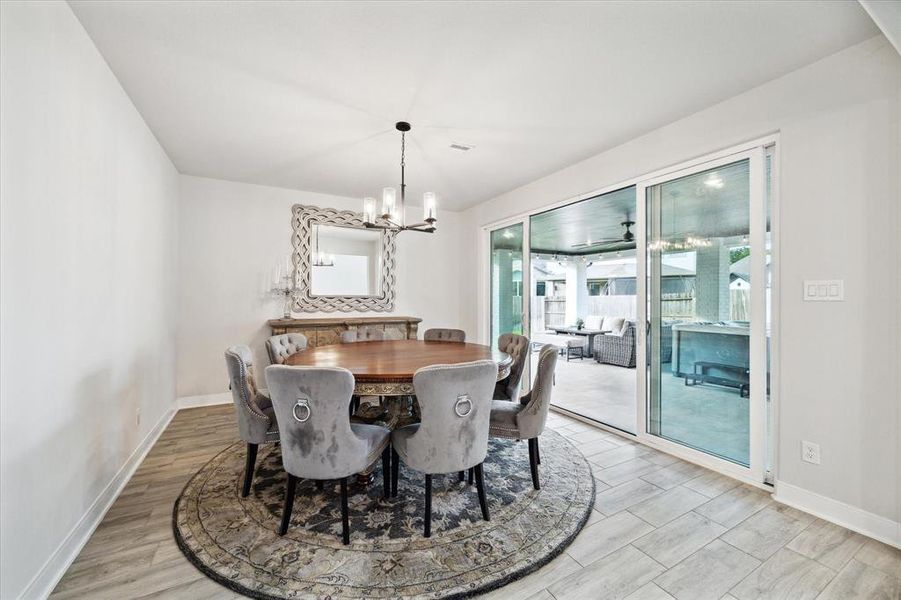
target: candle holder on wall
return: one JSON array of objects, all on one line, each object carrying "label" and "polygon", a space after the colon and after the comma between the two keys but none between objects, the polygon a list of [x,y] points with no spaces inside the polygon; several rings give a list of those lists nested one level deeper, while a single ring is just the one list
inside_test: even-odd
[{"label": "candle holder on wall", "polygon": [[296,291],[290,277],[287,276],[283,278],[284,281],[277,286],[273,288],[272,293],[276,296],[284,296],[283,318],[287,319],[291,318],[291,310],[294,300],[294,292]]},{"label": "candle holder on wall", "polygon": [[282,263],[277,263],[275,269],[273,283],[270,292],[274,297],[284,297],[283,314],[283,318],[290,319],[295,298],[296,288],[292,272],[290,259],[287,260],[285,273],[282,273]]}]

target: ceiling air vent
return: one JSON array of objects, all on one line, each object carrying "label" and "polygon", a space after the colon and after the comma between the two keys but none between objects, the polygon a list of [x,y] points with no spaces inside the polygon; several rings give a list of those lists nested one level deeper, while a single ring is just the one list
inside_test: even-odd
[{"label": "ceiling air vent", "polygon": [[464,152],[471,150],[473,146],[455,142],[450,144],[450,148],[456,150]]}]

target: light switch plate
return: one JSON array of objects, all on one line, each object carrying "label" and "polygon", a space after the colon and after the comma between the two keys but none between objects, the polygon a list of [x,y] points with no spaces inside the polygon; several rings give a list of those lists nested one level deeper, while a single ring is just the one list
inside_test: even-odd
[{"label": "light switch plate", "polygon": [[803,295],[804,301],[816,301],[823,302],[844,301],[843,280],[805,280],[803,283]]}]

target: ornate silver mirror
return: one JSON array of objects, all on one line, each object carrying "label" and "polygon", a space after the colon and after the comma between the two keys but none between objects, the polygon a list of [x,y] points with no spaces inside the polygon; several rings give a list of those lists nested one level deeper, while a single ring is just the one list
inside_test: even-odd
[{"label": "ornate silver mirror", "polygon": [[298,312],[369,311],[393,311],[395,292],[395,232],[365,227],[362,214],[315,206],[295,205],[292,209],[292,235],[294,278],[295,288],[293,310]]}]

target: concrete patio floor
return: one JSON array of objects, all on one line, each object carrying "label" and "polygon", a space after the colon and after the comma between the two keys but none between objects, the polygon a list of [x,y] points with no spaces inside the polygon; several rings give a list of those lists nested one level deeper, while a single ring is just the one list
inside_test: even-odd
[{"label": "concrete patio floor", "polygon": [[[736,389],[712,385],[685,386],[683,379],[675,377],[669,372],[669,364],[665,364],[662,380],[661,431],[663,437],[700,449],[742,464],[747,464],[749,459],[749,398],[741,398]],[[630,433],[636,433],[637,406],[636,399],[637,374],[636,369],[596,363],[593,359],[573,359],[568,362],[561,356],[556,371],[556,382],[552,398],[553,405]],[[532,373],[536,367],[537,354],[532,354]]]}]

